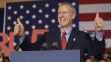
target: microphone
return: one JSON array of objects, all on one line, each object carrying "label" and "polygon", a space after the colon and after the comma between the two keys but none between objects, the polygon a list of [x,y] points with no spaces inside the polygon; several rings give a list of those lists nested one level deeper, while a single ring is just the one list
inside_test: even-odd
[{"label": "microphone", "polygon": [[57,42],[54,42],[51,47],[51,50],[57,50],[58,45]]},{"label": "microphone", "polygon": [[48,44],[47,43],[43,43],[41,47],[41,50],[47,50]]}]

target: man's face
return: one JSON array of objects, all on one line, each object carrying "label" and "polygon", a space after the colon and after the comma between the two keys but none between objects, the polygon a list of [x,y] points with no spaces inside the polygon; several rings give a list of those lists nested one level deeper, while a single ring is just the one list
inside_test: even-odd
[{"label": "man's face", "polygon": [[58,21],[62,28],[63,27],[67,27],[72,26],[72,20],[73,22],[72,18],[73,20],[75,16],[76,15],[72,13],[70,9],[70,6],[66,5],[63,5],[59,7],[58,12]]}]

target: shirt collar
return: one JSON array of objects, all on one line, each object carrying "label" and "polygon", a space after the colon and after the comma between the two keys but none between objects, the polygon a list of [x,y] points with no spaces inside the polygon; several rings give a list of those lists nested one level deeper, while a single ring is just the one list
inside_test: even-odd
[{"label": "shirt collar", "polygon": [[[66,35],[71,33],[72,29],[71,27],[70,29],[69,29],[66,31]],[[62,35],[63,31],[64,32],[62,28],[60,30]]]}]

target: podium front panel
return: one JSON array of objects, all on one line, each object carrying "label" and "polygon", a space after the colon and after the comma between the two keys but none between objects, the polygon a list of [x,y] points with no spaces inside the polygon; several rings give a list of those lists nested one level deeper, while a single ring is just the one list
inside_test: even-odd
[{"label": "podium front panel", "polygon": [[52,50],[48,51],[26,51],[16,52],[12,52],[11,57],[11,62],[80,62],[80,50]]}]

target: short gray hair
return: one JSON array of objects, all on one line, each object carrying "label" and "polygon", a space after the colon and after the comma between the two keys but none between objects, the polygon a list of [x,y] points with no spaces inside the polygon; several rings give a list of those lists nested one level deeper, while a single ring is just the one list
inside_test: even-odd
[{"label": "short gray hair", "polygon": [[70,7],[70,9],[72,13],[76,14],[76,10],[74,6],[72,4],[65,2],[61,3],[60,3],[59,7],[65,5],[71,6]]}]

